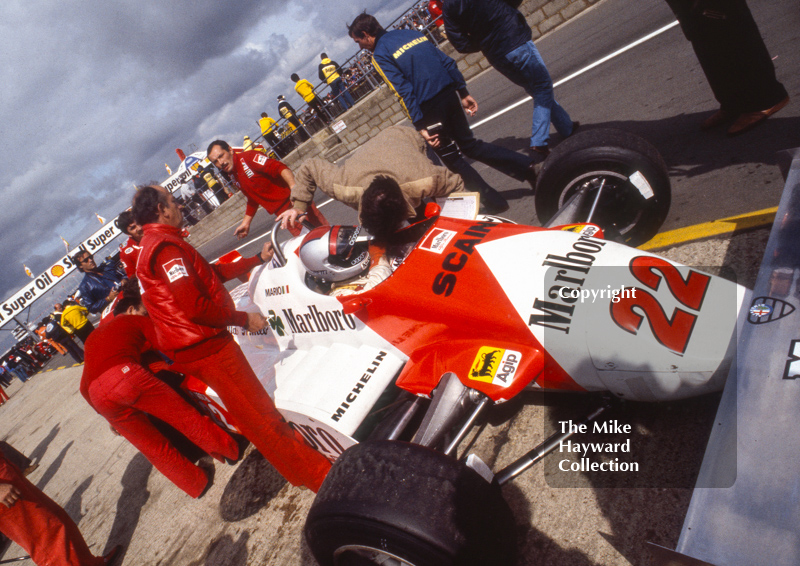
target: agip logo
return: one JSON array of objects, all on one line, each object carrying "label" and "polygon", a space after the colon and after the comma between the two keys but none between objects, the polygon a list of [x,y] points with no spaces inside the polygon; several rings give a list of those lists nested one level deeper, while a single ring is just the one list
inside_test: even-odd
[{"label": "agip logo", "polygon": [[503,387],[508,387],[512,382],[521,361],[521,353],[516,351],[492,347],[481,347],[478,352],[469,373],[469,378],[476,381],[480,381]]}]

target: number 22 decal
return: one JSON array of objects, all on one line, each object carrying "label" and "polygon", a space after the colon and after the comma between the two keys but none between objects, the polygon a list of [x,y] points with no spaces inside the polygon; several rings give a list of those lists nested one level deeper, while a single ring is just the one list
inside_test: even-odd
[{"label": "number 22 decal", "polygon": [[662,345],[679,354],[684,354],[698,315],[689,311],[700,311],[711,278],[696,271],[690,271],[685,279],[675,266],[662,259],[648,256],[637,256],[631,260],[629,268],[634,277],[645,286],[655,291],[659,290],[662,279],[673,296],[685,308],[676,308],[670,318],[653,294],[641,288],[636,289],[635,297],[622,297],[618,303],[611,303],[611,316],[615,323],[624,330],[636,336],[645,317],[655,337]]}]

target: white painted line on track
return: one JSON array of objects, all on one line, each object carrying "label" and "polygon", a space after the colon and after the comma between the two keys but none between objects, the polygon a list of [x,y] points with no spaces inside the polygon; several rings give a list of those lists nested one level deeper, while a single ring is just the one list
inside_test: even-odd
[{"label": "white painted line on track", "polygon": [[[608,55],[596,61],[568,76],[554,83],[554,88],[571,80],[623,53],[661,34],[678,25],[679,21],[675,20],[673,22],[637,40]],[[528,96],[493,114],[482,120],[470,125],[472,129],[482,125],[506,113],[515,108],[532,100],[532,97]]]}]

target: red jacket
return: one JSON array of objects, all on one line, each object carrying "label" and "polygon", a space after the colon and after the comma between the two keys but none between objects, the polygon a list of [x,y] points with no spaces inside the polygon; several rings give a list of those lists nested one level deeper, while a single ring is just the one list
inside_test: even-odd
[{"label": "red jacket", "polygon": [[288,167],[279,161],[267,158],[264,154],[256,151],[241,151],[233,150],[233,158],[234,168],[232,181],[237,185],[247,198],[246,216],[254,216],[260,205],[272,215],[290,207],[289,197],[291,193],[287,183],[281,176],[281,172]]},{"label": "red jacket", "polygon": [[[179,353],[220,334],[227,334],[226,327],[230,325],[245,326],[247,322],[247,314],[236,310],[232,299],[222,282],[245,273],[261,262],[261,258],[256,256],[231,264],[212,266],[189,244],[182,239],[180,229],[162,224],[148,224],[144,227],[144,236],[141,242],[141,250],[136,272],[143,290],[142,299],[155,328],[159,348],[178,360],[187,359]],[[212,348],[198,353],[197,359],[213,352]]]},{"label": "red jacket", "polygon": [[125,244],[121,247],[120,256],[120,261],[122,262],[127,278],[130,279],[135,275],[136,269],[136,264],[142,247],[136,241],[129,237]]}]

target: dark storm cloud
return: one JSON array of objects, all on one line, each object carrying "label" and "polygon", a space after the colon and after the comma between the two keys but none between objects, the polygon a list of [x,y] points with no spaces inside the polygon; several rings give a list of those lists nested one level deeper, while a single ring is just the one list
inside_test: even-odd
[{"label": "dark storm cloud", "polygon": [[165,161],[175,170],[179,163],[174,151],[178,146],[189,152],[192,144],[202,150],[209,141],[220,136],[240,144],[243,135],[258,136],[257,117],[264,109],[275,114],[275,95],[283,93],[300,107],[288,76],[295,71],[315,82],[320,50],[343,62],[357,51],[344,26],[365,8],[387,23],[408,6],[375,0],[359,4],[310,1],[282,2],[201,0],[189,3],[154,0],[109,2],[94,0],[72,3],[43,0],[30,3],[13,0],[4,3],[4,17],[0,24],[0,95],[5,103],[0,108],[5,153],[0,173],[3,205],[0,209],[0,262],[0,300],[4,300],[28,281],[22,270],[23,261],[38,275],[64,254],[61,234],[74,246],[101,227],[94,217],[96,211],[109,220],[129,205],[134,183],[166,179]]}]

